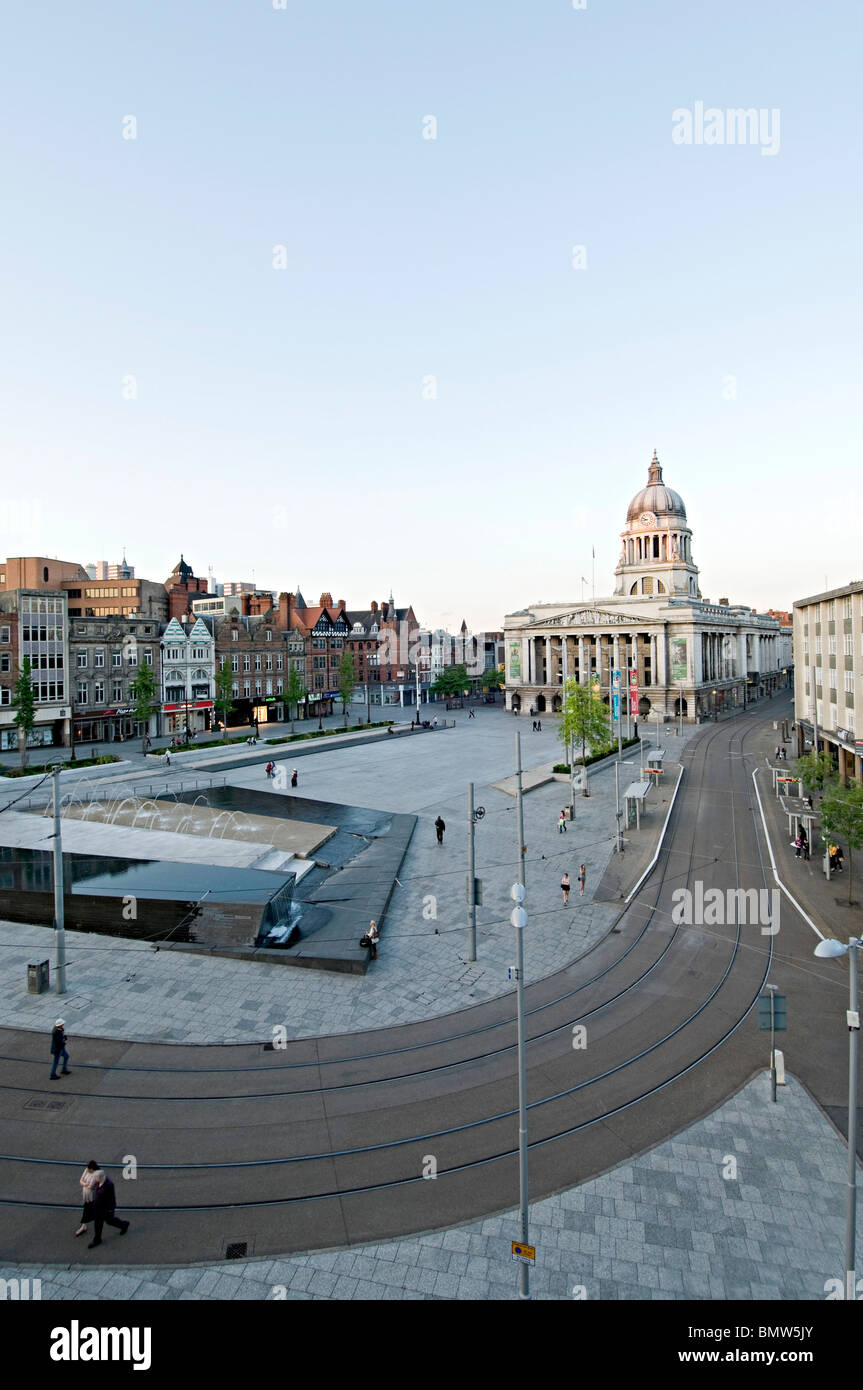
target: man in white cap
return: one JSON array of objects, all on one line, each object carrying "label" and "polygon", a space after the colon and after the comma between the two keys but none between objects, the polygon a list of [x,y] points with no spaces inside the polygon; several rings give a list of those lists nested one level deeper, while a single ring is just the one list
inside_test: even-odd
[{"label": "man in white cap", "polygon": [[50,1076],[51,1080],[58,1079],[57,1072],[57,1067],[62,1057],[63,1064],[61,1075],[69,1074],[68,1062],[69,1056],[66,1046],[67,1038],[65,1031],[65,1020],[59,1017],[55,1022],[51,1037],[52,1070]]}]

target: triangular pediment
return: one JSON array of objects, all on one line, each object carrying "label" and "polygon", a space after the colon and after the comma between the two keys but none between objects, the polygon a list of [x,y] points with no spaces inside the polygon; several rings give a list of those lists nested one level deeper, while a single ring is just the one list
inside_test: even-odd
[{"label": "triangular pediment", "polygon": [[173,642],[185,641],[186,637],[185,631],[176,617],[171,619],[166,628],[164,634],[164,640]]},{"label": "triangular pediment", "polygon": [[198,618],[191,630],[190,635],[190,640],[195,641],[211,641],[211,635],[208,628],[201,618]]},{"label": "triangular pediment", "polygon": [[580,626],[591,628],[602,626],[631,626],[636,619],[631,615],[590,607],[580,607],[567,612],[563,612],[552,618],[544,619],[532,624],[532,628],[552,628]]}]

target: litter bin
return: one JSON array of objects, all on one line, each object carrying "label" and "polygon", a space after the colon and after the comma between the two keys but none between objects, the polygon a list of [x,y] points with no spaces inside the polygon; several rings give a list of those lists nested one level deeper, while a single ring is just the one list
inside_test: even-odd
[{"label": "litter bin", "polygon": [[27,972],[27,980],[28,992],[39,994],[49,989],[49,960],[28,961]]}]

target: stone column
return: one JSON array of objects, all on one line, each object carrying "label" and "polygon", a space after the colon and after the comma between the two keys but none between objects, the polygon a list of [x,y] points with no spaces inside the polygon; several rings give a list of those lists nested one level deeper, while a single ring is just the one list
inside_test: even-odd
[{"label": "stone column", "polygon": [[526,636],[522,636],[521,641],[521,678],[519,684],[523,686],[530,683],[530,639]]},{"label": "stone column", "polygon": [[663,690],[667,689],[668,681],[667,628],[663,627],[656,637],[657,670],[656,681],[658,686]]},{"label": "stone column", "polygon": [[580,683],[585,684],[585,640],[583,635],[579,635],[577,640],[578,644],[579,676]]},{"label": "stone column", "polygon": [[549,635],[545,639],[546,676],[545,684],[547,688],[553,685],[552,675],[553,671],[553,661],[552,640]]},{"label": "stone column", "polygon": [[618,634],[615,634],[612,639],[613,653],[613,669],[620,670],[620,639]]}]

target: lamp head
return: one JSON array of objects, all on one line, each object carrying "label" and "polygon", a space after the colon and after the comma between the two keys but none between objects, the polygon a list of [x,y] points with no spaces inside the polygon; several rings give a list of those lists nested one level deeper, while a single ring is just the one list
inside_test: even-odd
[{"label": "lamp head", "polygon": [[814,951],[815,956],[821,958],[837,958],[847,953],[848,949],[848,945],[831,938],[827,938],[819,942]]}]

